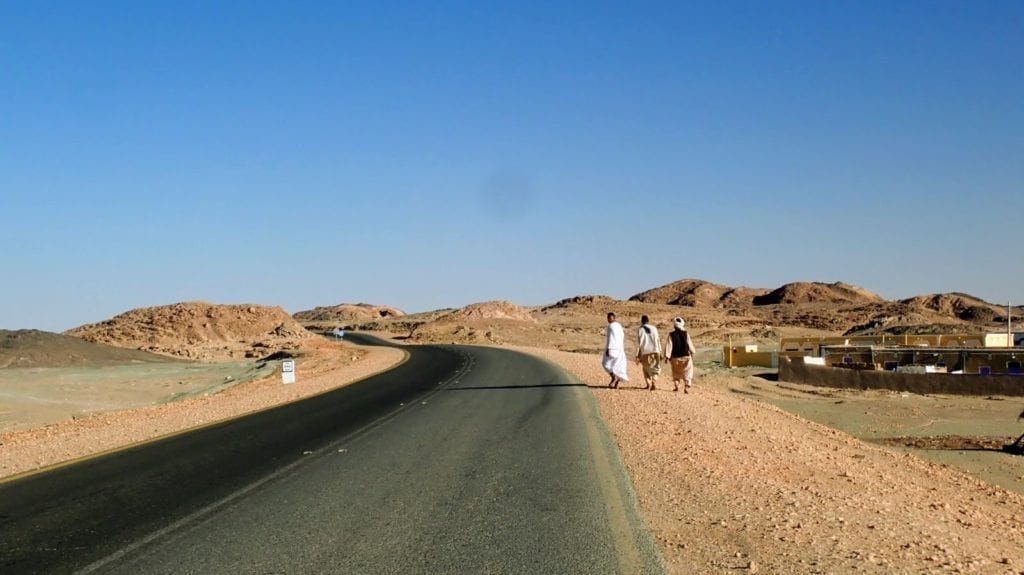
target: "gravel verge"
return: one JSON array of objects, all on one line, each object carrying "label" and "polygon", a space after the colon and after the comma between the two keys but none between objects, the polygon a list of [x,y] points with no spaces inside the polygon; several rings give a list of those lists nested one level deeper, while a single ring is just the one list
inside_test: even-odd
[{"label": "gravel verge", "polygon": [[769,404],[731,394],[727,390],[737,379],[725,371],[697,373],[694,390],[687,394],[671,392],[671,381],[661,383],[662,391],[644,391],[639,366],[631,365],[629,387],[612,390],[603,387],[607,380],[597,355],[519,348],[558,364],[590,386],[621,450],[645,516],[672,573],[1024,573],[1024,496],[985,483],[954,469],[871,444],[788,413]]},{"label": "gravel verge", "polygon": [[296,361],[297,383],[284,385],[279,374],[260,380],[234,386],[221,392],[163,404],[100,413],[86,417],[67,420],[45,426],[0,434],[0,478],[8,477],[221,421],[325,392],[383,371],[402,361],[406,354],[401,349],[378,347],[355,347],[347,343],[317,342],[309,345]]}]

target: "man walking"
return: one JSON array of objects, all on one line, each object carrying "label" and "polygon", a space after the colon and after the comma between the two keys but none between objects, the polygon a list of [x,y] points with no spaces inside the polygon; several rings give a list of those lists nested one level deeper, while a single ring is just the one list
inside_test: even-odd
[{"label": "man walking", "polygon": [[686,322],[680,317],[676,317],[673,321],[674,330],[670,332],[665,351],[666,358],[670,363],[675,391],[679,391],[679,383],[684,382],[684,393],[688,393],[692,386],[693,372],[693,357],[696,353],[693,343],[684,328]]},{"label": "man walking", "polygon": [[658,330],[654,325],[649,323],[648,315],[641,315],[641,325],[638,332],[638,346],[636,359],[642,366],[645,382],[645,388],[655,391],[657,378],[660,373],[660,355],[662,350]]},{"label": "man walking", "polygon": [[606,315],[608,323],[606,344],[602,362],[603,368],[610,374],[611,378],[608,387],[614,389],[618,387],[619,383],[629,380],[627,372],[627,363],[624,342],[624,330],[621,324],[617,321],[614,313],[610,312]]}]

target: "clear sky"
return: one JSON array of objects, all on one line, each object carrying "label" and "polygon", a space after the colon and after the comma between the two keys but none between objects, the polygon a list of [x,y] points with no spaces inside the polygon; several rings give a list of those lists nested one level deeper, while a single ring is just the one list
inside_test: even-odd
[{"label": "clear sky", "polygon": [[622,298],[684,277],[768,289],[793,281],[845,281],[894,299],[935,292],[964,291],[996,303],[1024,303],[1021,220],[1024,192],[1024,3],[1018,1],[814,2],[416,2],[8,2],[0,19],[0,241],[3,247],[0,328],[60,331],[136,308],[192,300],[280,305],[290,312],[345,302],[368,302],[421,311],[496,299],[532,306],[587,293]]}]

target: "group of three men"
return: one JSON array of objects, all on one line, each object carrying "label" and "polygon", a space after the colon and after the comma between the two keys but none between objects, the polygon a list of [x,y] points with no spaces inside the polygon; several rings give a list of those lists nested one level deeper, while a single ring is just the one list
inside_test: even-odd
[{"label": "group of three men", "polygon": [[[673,318],[673,329],[666,341],[663,355],[661,343],[657,328],[650,323],[647,315],[643,315],[638,333],[638,341],[636,361],[642,365],[645,379],[645,389],[654,390],[662,358],[670,363],[675,391],[679,391],[680,381],[686,394],[692,386],[694,346],[684,327],[686,322],[680,317]],[[627,364],[625,349],[625,334],[623,326],[617,321],[615,313],[609,312],[607,316],[608,323],[607,340],[601,366],[612,376],[607,387],[614,389],[622,382],[628,381]]]}]

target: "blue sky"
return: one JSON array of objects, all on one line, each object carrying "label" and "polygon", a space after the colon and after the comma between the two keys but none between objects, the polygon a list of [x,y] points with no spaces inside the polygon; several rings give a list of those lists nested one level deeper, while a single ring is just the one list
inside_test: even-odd
[{"label": "blue sky", "polygon": [[0,229],[5,271],[0,290],[0,328],[63,330],[135,308],[189,300],[280,305],[291,312],[344,302],[372,302],[419,312],[497,298],[533,306],[584,293],[622,298],[684,277],[768,289],[793,281],[845,281],[893,298],[960,290],[997,303],[1024,303],[1020,216],[1024,197],[1024,2],[746,2],[701,3],[255,2],[27,2],[6,4],[0,27]]}]

